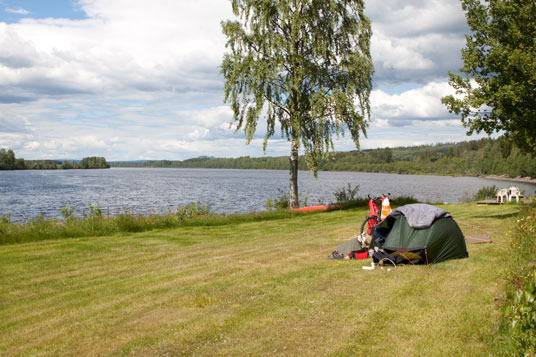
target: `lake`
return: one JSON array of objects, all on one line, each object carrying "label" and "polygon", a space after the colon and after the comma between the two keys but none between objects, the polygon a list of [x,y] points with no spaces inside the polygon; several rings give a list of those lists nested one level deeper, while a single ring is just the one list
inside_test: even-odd
[{"label": "lake", "polygon": [[[113,168],[108,170],[56,170],[0,171],[0,215],[11,214],[12,221],[26,221],[42,213],[51,218],[61,218],[60,210],[63,205],[76,206],[79,215],[88,208],[88,201],[101,207],[106,214],[113,215],[127,208],[134,213],[162,213],[169,209],[176,210],[177,206],[195,202],[208,203],[217,212],[235,213],[265,210],[266,198],[279,196],[278,188],[287,194],[289,183],[289,172],[278,170],[183,169],[133,168]],[[307,171],[299,173],[299,190],[302,198],[307,196],[309,205],[334,201],[333,192],[349,185],[359,185],[359,196],[364,197],[390,193],[394,196],[409,195],[425,202],[442,202],[457,203],[462,197],[474,195],[481,187],[495,185],[499,187],[517,186],[528,195],[534,195],[536,186],[531,184],[506,182],[482,178],[349,172],[319,172],[317,180]]]}]

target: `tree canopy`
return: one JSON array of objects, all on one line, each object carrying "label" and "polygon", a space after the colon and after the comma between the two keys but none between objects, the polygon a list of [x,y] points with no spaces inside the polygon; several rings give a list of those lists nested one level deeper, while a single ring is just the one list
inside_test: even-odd
[{"label": "tree canopy", "polygon": [[84,158],[78,163],[75,161],[64,161],[63,163],[57,160],[25,160],[21,158],[16,158],[13,150],[1,148],[0,151],[0,170],[20,170],[33,169],[31,170],[42,169],[50,170],[57,169],[98,169],[111,168],[104,157],[88,157]]},{"label": "tree canopy", "polygon": [[269,140],[280,126],[281,136],[291,142],[290,166],[291,170],[291,206],[297,206],[297,187],[298,149],[303,146],[308,167],[316,174],[318,162],[333,146],[333,136],[344,135],[344,130],[348,129],[358,149],[360,132],[366,135],[367,123],[370,117],[369,99],[373,69],[370,52],[371,23],[364,14],[363,0],[287,0],[277,1],[231,0],[234,14],[240,21],[227,21],[222,24],[229,52],[225,54],[221,67],[225,81],[225,101],[230,103],[234,114],[233,120],[238,130],[243,129],[248,143],[253,139],[260,117],[267,119],[264,151]]},{"label": "tree canopy", "polygon": [[450,73],[450,85],[456,89],[456,96],[446,96],[442,100],[449,110],[461,116],[462,121],[469,130],[468,134],[484,131],[486,133],[501,132],[523,151],[536,154],[536,0],[462,0],[462,7],[466,13],[467,22],[472,32],[466,36],[466,46],[462,51],[464,67],[459,70],[466,76]]}]

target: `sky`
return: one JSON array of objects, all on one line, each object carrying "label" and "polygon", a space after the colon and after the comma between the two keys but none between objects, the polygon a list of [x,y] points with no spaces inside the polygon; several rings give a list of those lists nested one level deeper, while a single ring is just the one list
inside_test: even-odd
[{"label": "sky", "polygon": [[[223,79],[219,69],[225,49],[225,38],[221,31],[221,21],[233,18],[229,0],[31,0],[0,0],[0,147],[13,149],[17,157],[28,159],[77,159],[88,156],[103,156],[109,161],[159,159],[181,160],[204,155],[219,157],[261,156],[265,127],[260,123],[253,141],[247,146],[243,132],[236,132],[231,126],[232,112],[223,99]],[[362,149],[463,141],[478,138],[468,137],[459,119],[447,111],[440,101],[441,97],[453,92],[448,83],[448,70],[457,71],[462,65],[460,54],[468,29],[459,0],[367,0],[366,13],[372,22],[372,53],[375,69],[371,99],[372,118],[367,137],[360,140]],[[289,155],[290,145],[284,137],[269,140],[266,156]],[[334,141],[336,151],[356,150],[348,134]]]}]

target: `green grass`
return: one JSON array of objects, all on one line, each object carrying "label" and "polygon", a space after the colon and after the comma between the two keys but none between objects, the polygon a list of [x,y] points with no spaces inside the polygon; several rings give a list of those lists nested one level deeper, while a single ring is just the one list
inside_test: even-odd
[{"label": "green grass", "polygon": [[337,245],[355,235],[368,210],[362,209],[292,216],[264,221],[238,221],[219,225],[189,226],[138,233],[123,233],[108,236],[52,240],[0,246],[0,355],[315,355],[363,355],[367,354],[424,355],[487,355],[497,331],[499,312],[496,301],[506,289],[503,277],[508,244],[506,234],[514,225],[517,206],[494,207],[467,204],[445,206],[459,222],[464,234],[487,234],[494,240],[492,244],[468,245],[469,259],[450,261],[430,266],[401,266],[393,270],[361,270],[369,261],[330,261],[325,259]]}]

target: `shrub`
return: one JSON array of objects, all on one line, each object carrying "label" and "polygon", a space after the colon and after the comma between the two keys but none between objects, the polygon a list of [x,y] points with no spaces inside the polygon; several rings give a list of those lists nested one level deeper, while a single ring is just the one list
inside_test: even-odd
[{"label": "shrub", "polygon": [[503,304],[503,318],[501,322],[502,335],[498,342],[501,350],[505,350],[514,355],[534,355],[536,351],[536,232],[536,201],[533,200],[523,206],[520,217],[517,221],[515,230],[508,234],[510,244],[508,258],[508,269],[507,274],[510,285]]},{"label": "shrub", "polygon": [[[273,210],[288,210],[290,207],[290,202],[289,195],[282,190],[278,188],[278,193],[279,195],[272,199],[269,196],[266,203],[266,209],[270,211]],[[299,206],[307,206],[308,197],[306,195],[304,199],[299,200]]]},{"label": "shrub", "polygon": [[332,194],[334,195],[336,200],[336,204],[340,204],[349,202],[350,201],[355,201],[357,198],[357,193],[359,190],[359,185],[357,185],[353,188],[352,188],[350,183],[348,183],[347,188],[342,188],[337,190]]},{"label": "shrub", "polygon": [[477,192],[473,197],[473,201],[477,201],[484,200],[490,198],[495,198],[499,189],[496,185],[492,185],[494,186],[487,186],[480,188]]},{"label": "shrub", "polygon": [[180,221],[190,219],[196,218],[202,216],[207,216],[213,214],[213,212],[209,204],[203,204],[199,202],[193,202],[186,205],[178,206],[176,214]]},{"label": "shrub", "polygon": [[88,209],[87,213],[85,210],[83,213],[84,218],[94,218],[103,217],[103,213],[99,205],[93,206],[91,202],[89,200],[88,203]]},{"label": "shrub", "polygon": [[67,207],[66,203],[65,202],[63,206],[60,210],[61,215],[64,220],[67,220],[76,219],[75,208],[75,206]]},{"label": "shrub", "polygon": [[519,353],[519,355],[534,355],[536,352],[536,280],[533,269],[527,276],[523,276],[525,283],[514,290],[510,295],[510,303],[503,308],[505,323],[509,332],[511,349]]}]

